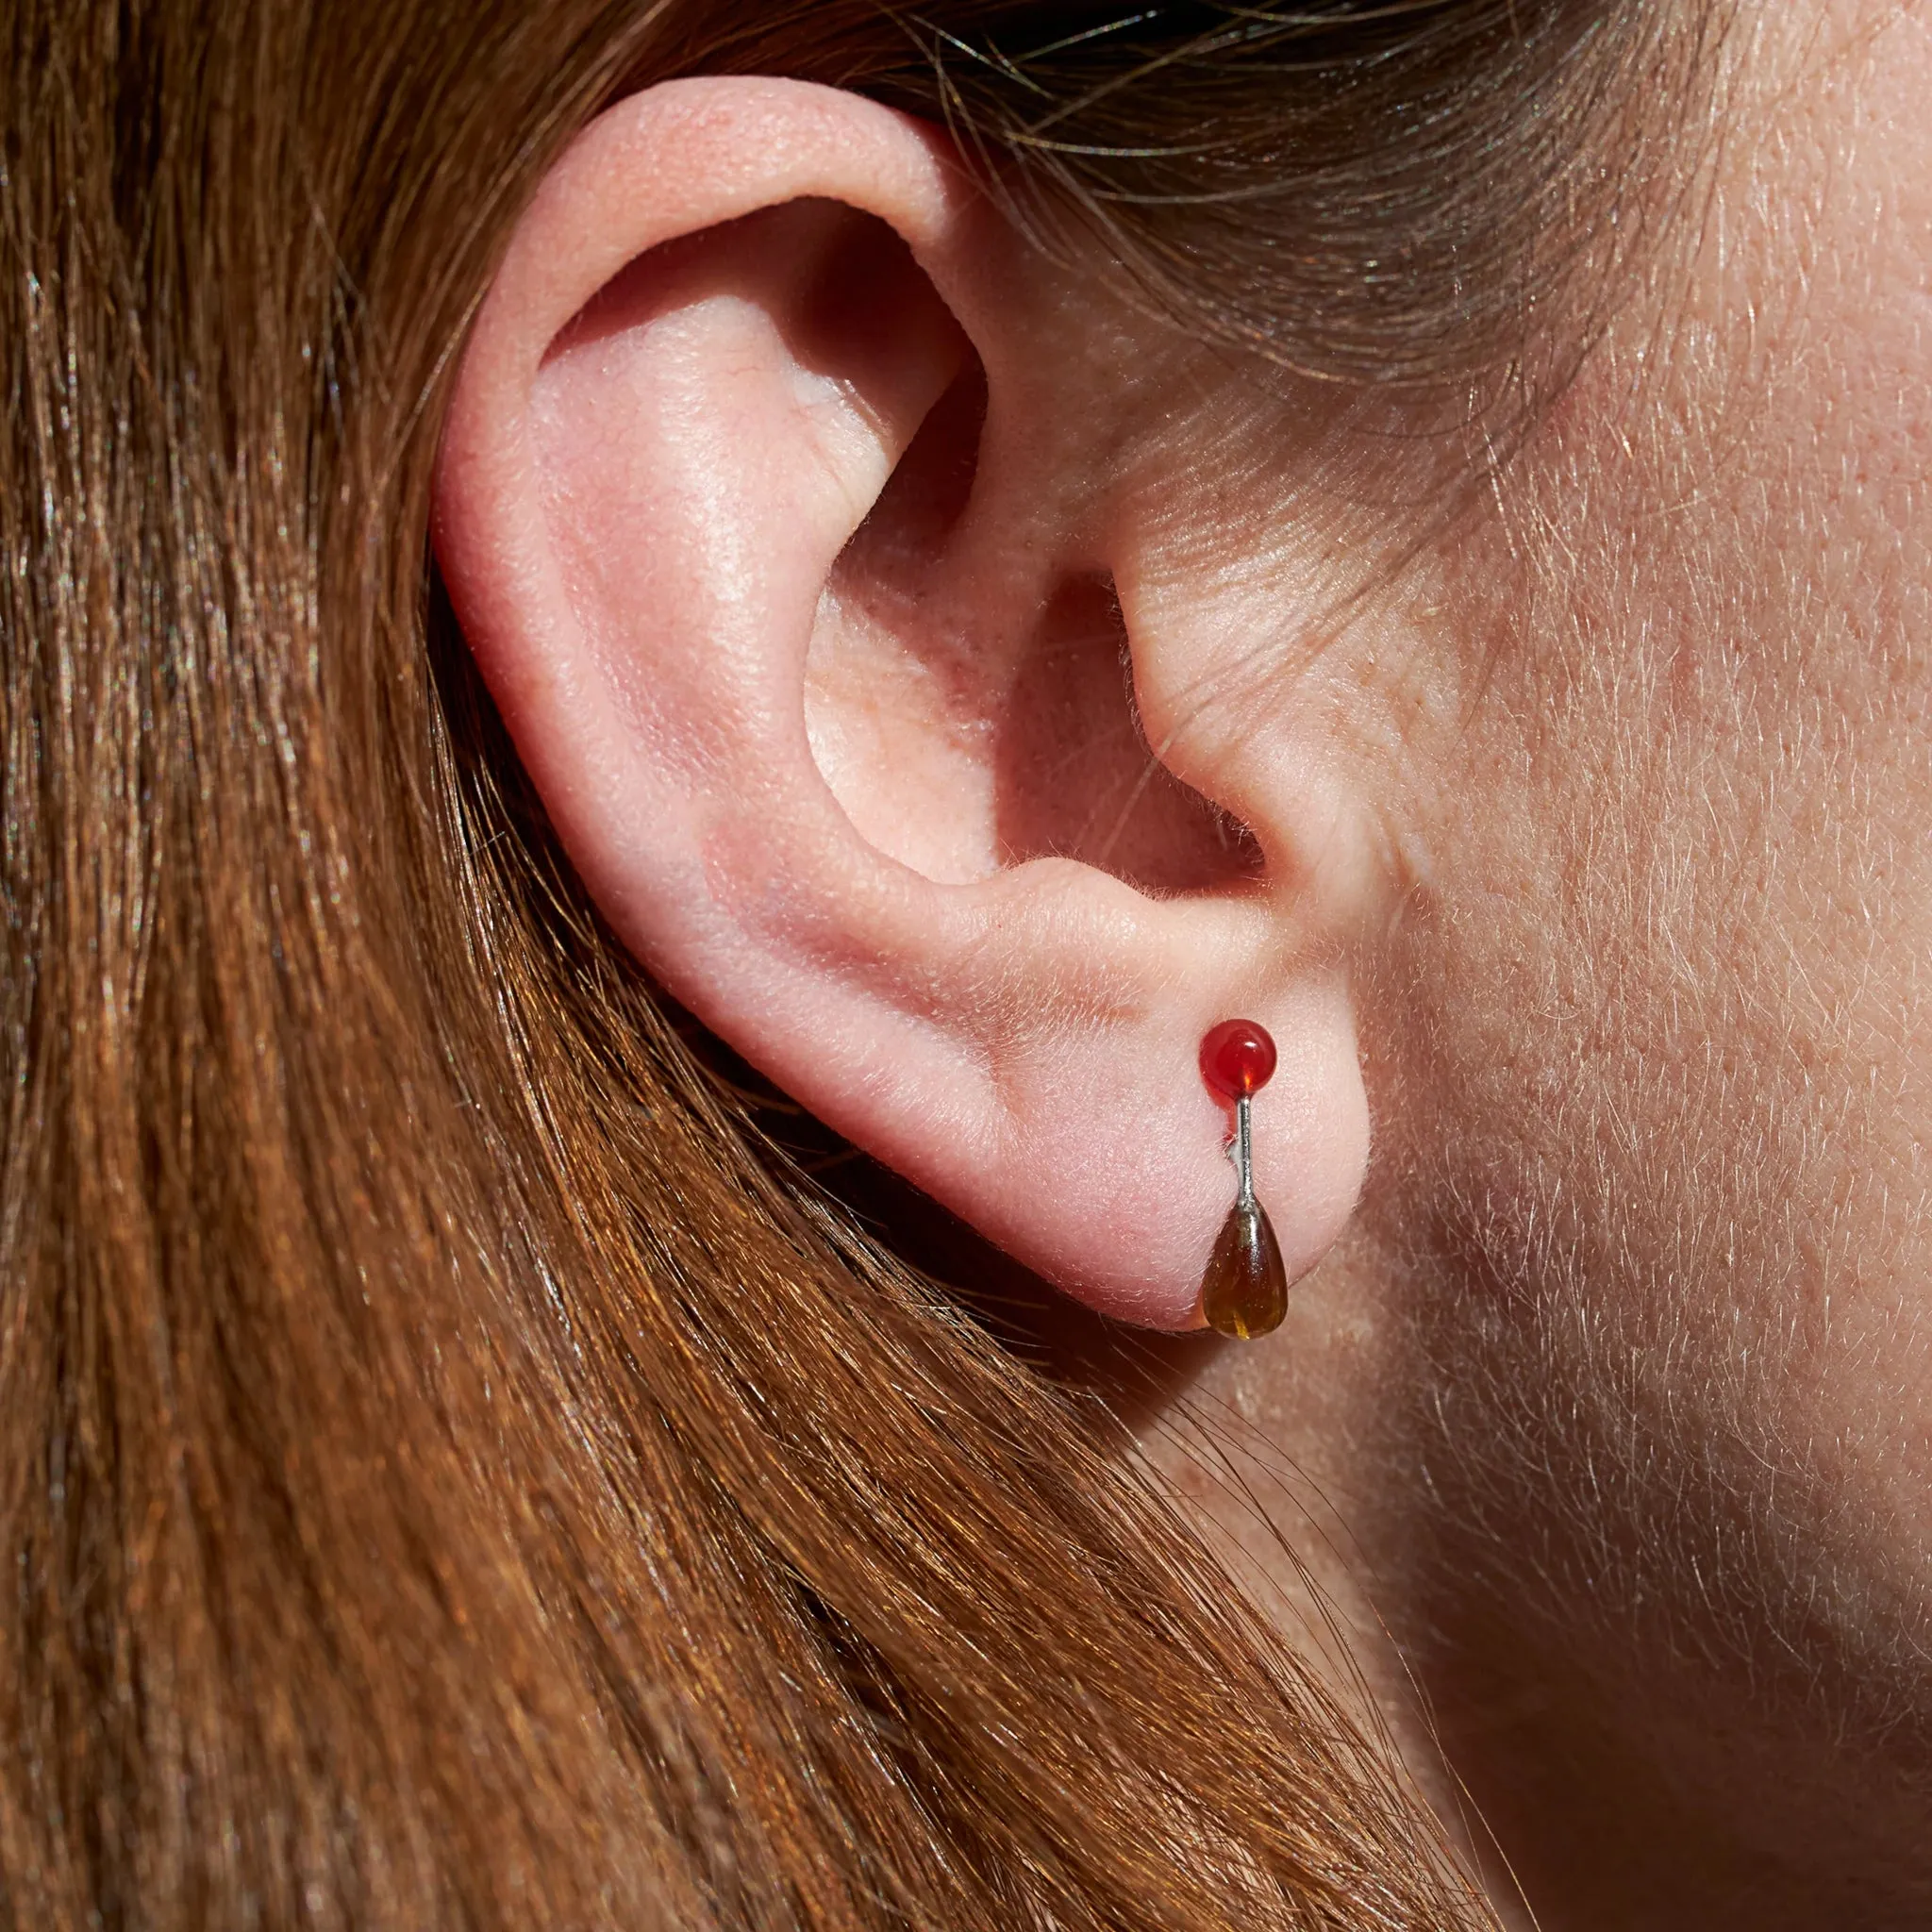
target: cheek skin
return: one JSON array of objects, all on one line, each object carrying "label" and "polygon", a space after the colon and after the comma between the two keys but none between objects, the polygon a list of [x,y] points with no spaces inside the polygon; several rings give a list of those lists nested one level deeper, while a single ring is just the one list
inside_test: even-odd
[{"label": "cheek skin", "polygon": [[[1923,1903],[1932,1879],[1921,1776],[1932,1739],[1932,15],[1874,5],[1838,8],[1733,135],[1696,258],[1668,285],[1669,308],[1627,315],[1507,487],[1507,517],[1463,532],[1443,563],[1442,603],[1463,615],[1472,701],[1435,748],[1437,780],[1416,806],[1431,864],[1365,1005],[1380,1154],[1356,1256],[1380,1338],[1349,1424],[1359,1529],[1385,1607],[1435,1699],[1458,1768],[1526,1866],[1576,1852],[1579,1817],[1638,1861],[1674,1856],[1660,1820],[1603,1789],[1663,1777],[1698,1826],[1686,1858],[1725,1842],[1767,1871],[1851,1869]],[[1338,1384],[1365,1374],[1337,1353]]]},{"label": "cheek skin", "polygon": [[1757,1430],[1788,1465],[1812,1461],[1866,1560],[1932,1605],[1932,1233],[1924,1165],[1932,1117],[1932,554],[1925,479],[1932,460],[1932,162],[1921,106],[1932,93],[1932,24],[1906,13],[1807,59],[1807,135],[1760,150],[1757,174],[1719,186],[1723,258],[1706,264],[1660,378],[1639,366],[1659,339],[1623,338],[1591,374],[1541,477],[1536,512],[1557,535],[1499,645],[1518,668],[1519,849],[1558,941],[1529,1010],[1544,1020],[1534,1064],[1564,1069],[1556,1135],[1514,1162],[1566,1180],[1570,1203],[1542,1202],[1548,1228],[1574,1220],[1574,1269],[1635,1318],[1678,1335],[1727,1431]]}]

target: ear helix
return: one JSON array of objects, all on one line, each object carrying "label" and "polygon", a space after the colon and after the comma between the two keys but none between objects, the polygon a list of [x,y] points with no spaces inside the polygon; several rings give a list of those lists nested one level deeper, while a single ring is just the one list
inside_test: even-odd
[{"label": "ear helix", "polygon": [[1278,1057],[1271,1035],[1256,1022],[1235,1018],[1218,1024],[1204,1037],[1200,1052],[1201,1073],[1211,1091],[1235,1104],[1235,1124],[1228,1150],[1238,1174],[1237,1198],[1221,1230],[1202,1281],[1199,1307],[1208,1325],[1220,1333],[1244,1341],[1273,1332],[1284,1317],[1288,1284],[1285,1265],[1274,1232],[1254,1191],[1251,1141],[1252,1097],[1272,1079]]}]

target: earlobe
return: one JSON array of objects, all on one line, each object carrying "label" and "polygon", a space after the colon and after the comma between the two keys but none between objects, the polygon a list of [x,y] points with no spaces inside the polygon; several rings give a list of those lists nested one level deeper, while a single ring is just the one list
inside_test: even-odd
[{"label": "earlobe", "polygon": [[912,671],[870,683],[871,745],[919,772],[935,731],[981,743],[1020,685],[1005,669],[1065,584],[1095,570],[1092,532],[1056,519],[1072,476],[1093,469],[1044,417],[1069,391],[1035,367],[1051,350],[1011,239],[928,129],[858,98],[792,82],[682,82],[633,97],[592,126],[558,165],[521,226],[464,359],[439,470],[438,552],[466,634],[572,858],[616,929],[672,991],[805,1104],[1039,1271],[1104,1311],[1167,1328],[1195,1325],[1200,1278],[1233,1196],[1225,1110],[1196,1067],[1202,1034],[1234,1012],[1252,1012],[1281,1042],[1281,1069],[1256,1116],[1256,1173],[1292,1274],[1314,1262],[1350,1212],[1365,1161],[1368,1124],[1338,945],[1245,863],[1184,894],[1155,899],[1100,865],[1051,855],[934,873],[875,824],[868,839],[825,780],[808,723],[808,662],[865,599],[865,558],[883,551],[881,496],[906,451],[983,370],[986,407],[971,489],[941,517],[906,519],[892,593],[872,596],[867,619]]}]

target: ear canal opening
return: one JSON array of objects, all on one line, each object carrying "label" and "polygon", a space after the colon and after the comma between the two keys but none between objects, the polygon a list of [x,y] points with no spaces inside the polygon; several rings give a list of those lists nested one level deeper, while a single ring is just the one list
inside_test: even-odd
[{"label": "ear canal opening", "polygon": [[987,384],[982,363],[969,352],[964,367],[926,415],[840,563],[863,561],[868,569],[915,570],[941,548],[965,512],[976,476],[987,406]]},{"label": "ear canal opening", "polygon": [[[974,511],[989,397],[985,368],[962,336],[960,371],[931,406],[830,575],[808,658],[807,724],[819,769],[859,832],[881,850],[937,881],[964,882],[1045,856],[1072,858],[1108,872],[1152,897],[1208,892],[1262,874],[1262,853],[1252,832],[1168,769],[1146,737],[1135,697],[1130,642],[1110,576],[1069,575],[1029,613],[1014,616],[1010,584],[975,581],[951,559],[956,538]],[[846,245],[895,262],[894,304],[911,304],[910,279],[924,280],[896,238],[857,223]],[[859,325],[849,299],[822,310],[849,335],[879,330],[878,315]]]},{"label": "ear canal opening", "polygon": [[1147,739],[1135,693],[1130,642],[1112,579],[1086,575],[1064,582],[1043,607],[1034,636],[1019,663],[1000,748],[996,800],[999,850],[1006,865],[1047,855],[1072,858],[1104,870],[1155,898],[1207,891],[1262,874],[1262,850],[1252,830],[1169,770]]}]

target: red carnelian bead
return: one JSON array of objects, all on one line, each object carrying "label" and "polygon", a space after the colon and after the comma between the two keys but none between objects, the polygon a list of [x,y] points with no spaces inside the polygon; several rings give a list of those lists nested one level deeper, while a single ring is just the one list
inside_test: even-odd
[{"label": "red carnelian bead", "polygon": [[1203,1076],[1210,1088],[1231,1100],[1252,1094],[1267,1084],[1276,1069],[1276,1050],[1270,1034],[1257,1023],[1242,1019],[1234,1019],[1219,1024],[1205,1036],[1199,1055]]}]

